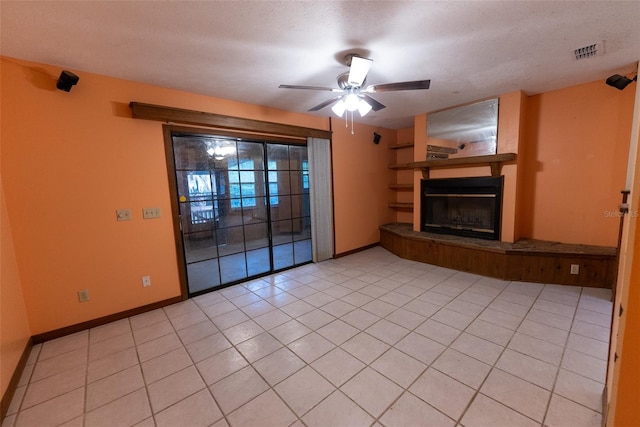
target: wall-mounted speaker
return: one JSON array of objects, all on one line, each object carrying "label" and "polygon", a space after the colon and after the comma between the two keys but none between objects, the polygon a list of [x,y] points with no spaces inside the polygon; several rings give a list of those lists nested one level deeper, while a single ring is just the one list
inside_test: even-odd
[{"label": "wall-mounted speaker", "polygon": [[628,77],[617,74],[611,76],[606,80],[606,84],[621,90],[625,89],[632,82],[637,80],[637,75],[632,79],[628,78]]},{"label": "wall-mounted speaker", "polygon": [[71,90],[72,86],[76,85],[79,79],[79,77],[73,73],[65,70],[63,70],[60,75],[57,81],[56,88],[68,92]]},{"label": "wall-mounted speaker", "polygon": [[375,132],[373,134],[373,143],[378,145],[381,139],[381,135]]}]

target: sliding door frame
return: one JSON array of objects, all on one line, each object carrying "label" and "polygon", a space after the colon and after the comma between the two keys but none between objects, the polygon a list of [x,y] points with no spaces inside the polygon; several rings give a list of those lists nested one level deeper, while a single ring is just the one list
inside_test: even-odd
[{"label": "sliding door frame", "polygon": [[[307,146],[307,140],[302,138],[295,138],[283,136],[267,135],[243,132],[236,132],[212,128],[185,126],[180,126],[169,124],[163,124],[163,134],[169,189],[171,201],[172,220],[174,233],[174,240],[176,249],[181,295],[182,301],[189,298],[187,263],[185,256],[185,250],[182,232],[182,225],[180,219],[180,209],[178,201],[179,193],[176,180],[176,169],[174,157],[173,140],[173,136],[188,134],[188,135],[209,137],[214,136],[223,136],[253,140],[260,140],[270,143],[282,143],[292,145],[296,145]],[[223,283],[219,288],[226,287]]]}]

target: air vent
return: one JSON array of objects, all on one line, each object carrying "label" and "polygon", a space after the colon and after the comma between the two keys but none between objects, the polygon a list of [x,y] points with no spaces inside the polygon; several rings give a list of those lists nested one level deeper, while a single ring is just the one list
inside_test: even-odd
[{"label": "air vent", "polygon": [[604,46],[603,42],[599,42],[593,44],[581,47],[574,50],[575,59],[578,60],[585,59],[596,56],[601,56],[604,52]]}]

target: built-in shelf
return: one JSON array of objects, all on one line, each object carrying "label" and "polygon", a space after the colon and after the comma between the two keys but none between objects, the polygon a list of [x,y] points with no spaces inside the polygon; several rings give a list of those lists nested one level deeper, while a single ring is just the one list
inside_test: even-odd
[{"label": "built-in shelf", "polygon": [[409,203],[391,202],[393,203],[389,203],[389,207],[397,209],[413,209],[413,203]]},{"label": "built-in shelf", "polygon": [[413,184],[391,184],[387,187],[390,189],[397,190],[413,190],[414,186]]},{"label": "built-in shelf", "polygon": [[515,161],[518,156],[514,153],[502,153],[502,154],[467,157],[463,157],[444,159],[434,159],[399,165],[391,165],[388,167],[393,169],[411,167],[417,169],[422,169],[424,178],[428,179],[429,175],[429,170],[433,168],[451,168],[477,166],[489,165],[491,169],[491,176],[499,176],[501,172],[501,167],[503,163]]},{"label": "built-in shelf", "polygon": [[396,145],[390,146],[388,148],[393,150],[397,149],[410,148],[414,146],[414,144],[413,142],[409,142],[407,143],[401,143]]},{"label": "built-in shelf", "polygon": [[[414,186],[412,182],[400,183],[389,184],[388,188],[393,191],[413,191]],[[393,209],[405,211],[413,211],[413,203],[401,202],[390,202],[389,207]],[[415,168],[410,163],[399,163],[388,165],[389,169],[395,169],[397,170],[402,169],[411,170]],[[409,148],[414,148],[414,142],[408,142],[404,143],[401,143],[387,147],[391,150],[395,150]]]}]

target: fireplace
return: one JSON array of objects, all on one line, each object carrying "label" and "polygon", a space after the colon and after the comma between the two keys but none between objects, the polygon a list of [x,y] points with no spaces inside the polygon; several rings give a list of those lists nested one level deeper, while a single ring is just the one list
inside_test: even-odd
[{"label": "fireplace", "polygon": [[421,231],[495,240],[500,240],[500,229],[501,211],[504,177],[493,177],[427,179],[421,181]]}]

